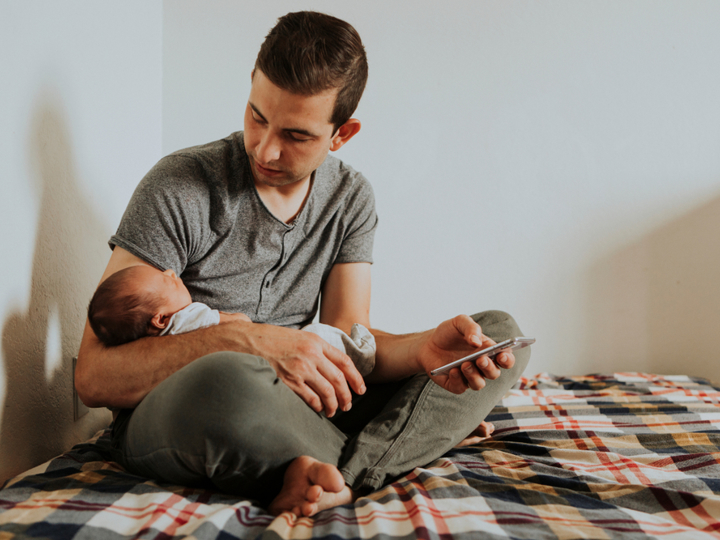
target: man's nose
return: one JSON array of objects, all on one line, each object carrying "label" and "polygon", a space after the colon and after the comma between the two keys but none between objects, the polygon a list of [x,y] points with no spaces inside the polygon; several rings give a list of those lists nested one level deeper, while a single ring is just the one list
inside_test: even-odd
[{"label": "man's nose", "polygon": [[172,269],[168,269],[162,273],[170,276],[174,278],[176,277],[176,275]]},{"label": "man's nose", "polygon": [[279,138],[268,130],[266,131],[261,138],[256,150],[257,159],[263,164],[268,164],[279,160],[281,153],[281,144]]}]

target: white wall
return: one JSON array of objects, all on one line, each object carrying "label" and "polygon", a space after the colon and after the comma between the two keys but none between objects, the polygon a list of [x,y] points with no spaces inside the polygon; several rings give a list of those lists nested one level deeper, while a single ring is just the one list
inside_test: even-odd
[{"label": "white wall", "polygon": [[0,269],[0,307],[3,319],[0,384],[0,480],[66,449],[107,421],[107,414],[90,414],[75,424],[72,419],[70,360],[78,348],[86,304],[110,254],[106,245],[137,182],[162,153],[219,138],[241,127],[251,70],[260,42],[280,14],[309,7],[344,17],[358,27],[368,51],[372,76],[357,115],[363,122],[363,132],[338,154],[373,181],[381,220],[375,247],[373,323],[389,331],[402,332],[426,328],[457,313],[494,308],[513,312],[527,334],[538,337],[530,370],[575,373],[620,370],[691,373],[720,379],[714,339],[720,329],[720,248],[716,239],[720,221],[720,77],[715,66],[720,55],[720,4],[712,1],[524,2],[430,2],[330,1],[132,1],[117,3],[0,0],[0,160],[2,245],[5,263]]},{"label": "white wall", "polygon": [[109,423],[108,410],[93,411],[74,423],[73,416],[71,360],[76,353],[83,328],[87,304],[110,255],[107,243],[138,180],[161,155],[161,121],[162,3],[137,0],[120,3],[40,0],[29,2],[1,0],[0,7],[0,186],[1,249],[4,263],[0,268],[0,310],[3,316],[0,385],[0,483],[9,476],[49,459]]},{"label": "white wall", "polygon": [[372,319],[376,326],[396,333],[422,329],[456,313],[495,308],[513,313],[527,334],[538,338],[529,370],[567,374],[619,370],[690,373],[720,379],[716,337],[720,330],[720,136],[720,32],[720,4],[711,0],[573,2],[461,1],[407,3],[379,1],[276,1],[269,3],[173,0],[164,4],[163,151],[217,139],[242,127],[242,113],[249,88],[249,76],[260,42],[278,16],[296,9],[318,9],[349,20],[360,32],[369,55],[371,79],[357,115],[363,122],[363,132],[338,154],[372,180],[382,221],[376,239]]}]

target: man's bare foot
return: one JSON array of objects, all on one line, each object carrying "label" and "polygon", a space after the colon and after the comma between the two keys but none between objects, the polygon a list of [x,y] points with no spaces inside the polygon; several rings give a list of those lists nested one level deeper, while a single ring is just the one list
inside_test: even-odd
[{"label": "man's bare foot", "polygon": [[284,476],[284,482],[281,491],[269,506],[269,511],[274,515],[278,515],[283,512],[288,511],[299,517],[309,517],[325,509],[352,502],[355,497],[353,491],[346,485],[340,472],[335,466],[321,462],[309,456],[300,456],[290,464]]},{"label": "man's bare foot", "polygon": [[462,441],[455,447],[461,447],[476,444],[480,442],[490,436],[494,431],[494,425],[491,423],[482,421],[481,424]]}]

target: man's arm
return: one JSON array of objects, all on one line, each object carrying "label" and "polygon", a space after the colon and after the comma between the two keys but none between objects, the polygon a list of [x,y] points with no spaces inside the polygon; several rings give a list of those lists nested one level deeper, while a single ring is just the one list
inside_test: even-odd
[{"label": "man's arm", "polygon": [[[316,411],[324,410],[330,417],[337,407],[345,408],[352,402],[348,384],[358,393],[365,392],[362,378],[346,355],[336,350],[314,334],[270,325],[235,320],[178,336],[148,337],[116,347],[107,347],[99,341],[87,322],[80,347],[75,377],[75,384],[80,397],[87,406],[134,407],[156,386],[173,373],[199,357],[218,351],[230,351],[245,352],[263,357],[270,363],[283,381]],[[116,246],[101,281],[125,267],[148,263]]]},{"label": "man's arm", "polygon": [[358,323],[370,328],[369,314],[371,295],[371,263],[360,263],[340,263],[333,266],[329,274],[322,291],[320,310],[320,322],[340,329],[349,335],[353,324]]},{"label": "man's arm", "polygon": [[[382,382],[404,378],[422,372],[426,373],[478,350],[493,345],[493,341],[483,334],[479,325],[467,315],[460,315],[442,323],[436,328],[420,333],[404,335],[394,335],[375,329],[371,330],[377,342],[376,367],[367,378],[369,382]],[[447,374],[438,375],[432,378],[436,383],[453,393],[460,394],[469,389],[478,390],[484,387],[486,378],[495,379],[501,375],[496,363],[506,369],[513,367],[515,360],[513,354],[507,350],[496,356],[493,362],[486,356],[479,357],[474,363],[470,362],[463,364],[462,369],[454,368]]]},{"label": "man's arm", "polygon": [[[363,324],[370,329],[376,339],[377,349],[375,370],[365,379],[369,382],[384,382],[397,380],[434,369],[484,347],[495,343],[483,335],[480,326],[468,316],[461,315],[443,323],[437,328],[416,334],[396,335],[370,328],[369,315],[371,292],[371,265],[367,263],[334,264],[323,289],[320,314],[320,322],[337,327],[349,333],[353,323]],[[495,379],[501,374],[494,362],[483,356],[477,360],[475,364],[467,363],[462,370],[454,369],[449,374],[433,377],[438,384],[455,393],[461,393],[469,388],[477,390],[485,386],[485,378]],[[514,364],[514,356],[509,351],[497,355],[496,360],[501,367],[508,368]]]}]

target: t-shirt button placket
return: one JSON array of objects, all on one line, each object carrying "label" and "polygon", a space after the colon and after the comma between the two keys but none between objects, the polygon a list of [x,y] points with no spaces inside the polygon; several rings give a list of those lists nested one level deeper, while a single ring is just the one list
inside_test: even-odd
[{"label": "t-shirt button placket", "polygon": [[269,316],[267,305],[268,306],[269,297],[271,293],[269,291],[266,293],[262,291],[268,290],[270,288],[272,281],[272,276],[266,276],[263,283],[262,287],[258,312],[259,317],[263,319]]}]

